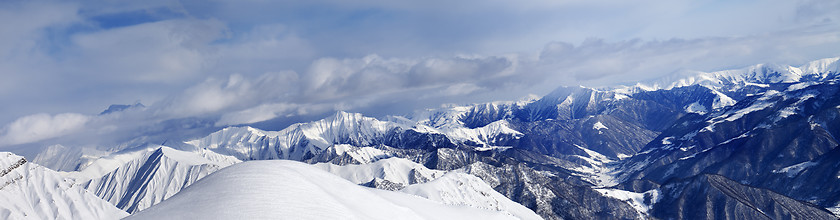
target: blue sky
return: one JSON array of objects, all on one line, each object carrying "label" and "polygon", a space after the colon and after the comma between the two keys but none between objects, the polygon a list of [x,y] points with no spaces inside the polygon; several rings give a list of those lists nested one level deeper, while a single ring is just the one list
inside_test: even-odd
[{"label": "blue sky", "polygon": [[[840,56],[840,2],[832,0],[644,1],[470,1],[337,1],[218,1],[25,1],[0,1],[0,104],[0,146],[25,144],[88,133],[137,132],[125,124],[157,123],[178,118],[205,118],[217,126],[305,116],[321,116],[337,110],[357,111],[372,115],[409,114],[411,109],[497,100],[516,100],[531,94],[542,95],[561,85],[606,86],[665,76],[683,70],[715,71],[762,63],[798,65],[811,60]],[[96,115],[111,104],[128,104],[141,102],[149,107],[132,113],[109,116]]]}]

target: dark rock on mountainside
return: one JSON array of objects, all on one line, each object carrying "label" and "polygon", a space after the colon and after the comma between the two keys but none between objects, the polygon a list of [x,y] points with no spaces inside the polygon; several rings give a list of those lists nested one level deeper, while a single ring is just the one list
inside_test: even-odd
[{"label": "dark rock on mountainside", "polygon": [[741,184],[719,175],[703,174],[690,178],[669,183],[662,187],[663,198],[657,202],[651,212],[653,217],[664,219],[814,219],[838,219],[826,210],[817,206],[792,199],[765,189],[756,188]]},{"label": "dark rock on mountainside", "polygon": [[655,207],[653,215],[664,218],[710,219],[714,218],[741,219],[776,219],[785,218],[814,219],[837,219],[821,207],[834,207],[838,202],[840,169],[838,141],[840,130],[840,87],[835,80],[821,83],[773,85],[780,91],[768,89],[764,92],[750,96],[728,108],[707,114],[690,114],[677,121],[642,149],[641,153],[622,162],[623,177],[626,181],[620,186],[633,191],[648,190],[646,182],[664,183],[662,200]]},{"label": "dark rock on mountainside", "polygon": [[637,219],[641,218],[635,210],[626,203],[613,198],[606,197],[595,191],[588,185],[577,185],[571,184],[558,176],[548,177],[522,164],[495,166],[478,162],[464,168],[467,173],[477,176],[492,186],[495,190],[533,210],[545,219]]}]

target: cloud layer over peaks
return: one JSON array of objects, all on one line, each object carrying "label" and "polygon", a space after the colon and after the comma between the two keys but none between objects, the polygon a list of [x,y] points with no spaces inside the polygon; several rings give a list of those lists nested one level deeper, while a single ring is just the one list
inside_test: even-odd
[{"label": "cloud layer over peaks", "polygon": [[[337,110],[356,111],[369,115],[406,114],[416,109],[448,104],[520,99],[531,94],[544,94],[561,85],[606,86],[669,76],[684,70],[716,71],[763,63],[798,65],[811,60],[840,56],[840,4],[833,0],[783,1],[652,1],[628,2],[603,0],[591,1],[420,1],[208,1],[29,1],[13,0],[0,3],[0,55],[0,147],[10,145],[101,141],[105,145],[149,134],[188,130],[196,134],[222,126],[280,121],[290,123],[321,116]],[[108,115],[95,115],[110,105],[139,102],[148,106]]]}]

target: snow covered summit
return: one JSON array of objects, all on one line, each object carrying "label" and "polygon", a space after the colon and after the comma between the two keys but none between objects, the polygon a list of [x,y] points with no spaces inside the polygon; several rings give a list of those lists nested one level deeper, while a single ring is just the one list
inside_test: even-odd
[{"label": "snow covered summit", "polygon": [[494,211],[471,208],[464,206],[449,206],[419,197],[397,192],[366,188],[355,184],[310,165],[298,162],[281,160],[271,161],[252,161],[236,164],[212,174],[157,205],[132,215],[127,219],[159,219],[163,218],[188,219],[419,219],[518,219],[513,216]]}]

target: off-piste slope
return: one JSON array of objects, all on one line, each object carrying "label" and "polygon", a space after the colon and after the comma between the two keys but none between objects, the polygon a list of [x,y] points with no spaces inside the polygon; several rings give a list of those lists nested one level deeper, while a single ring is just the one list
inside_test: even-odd
[{"label": "off-piste slope", "polygon": [[233,165],[210,175],[182,191],[169,199],[129,217],[128,219],[160,219],[164,218],[177,219],[518,219],[513,216],[494,211],[472,208],[465,206],[451,206],[403,193],[368,188],[354,184],[340,177],[303,163],[283,160],[250,161]]}]

